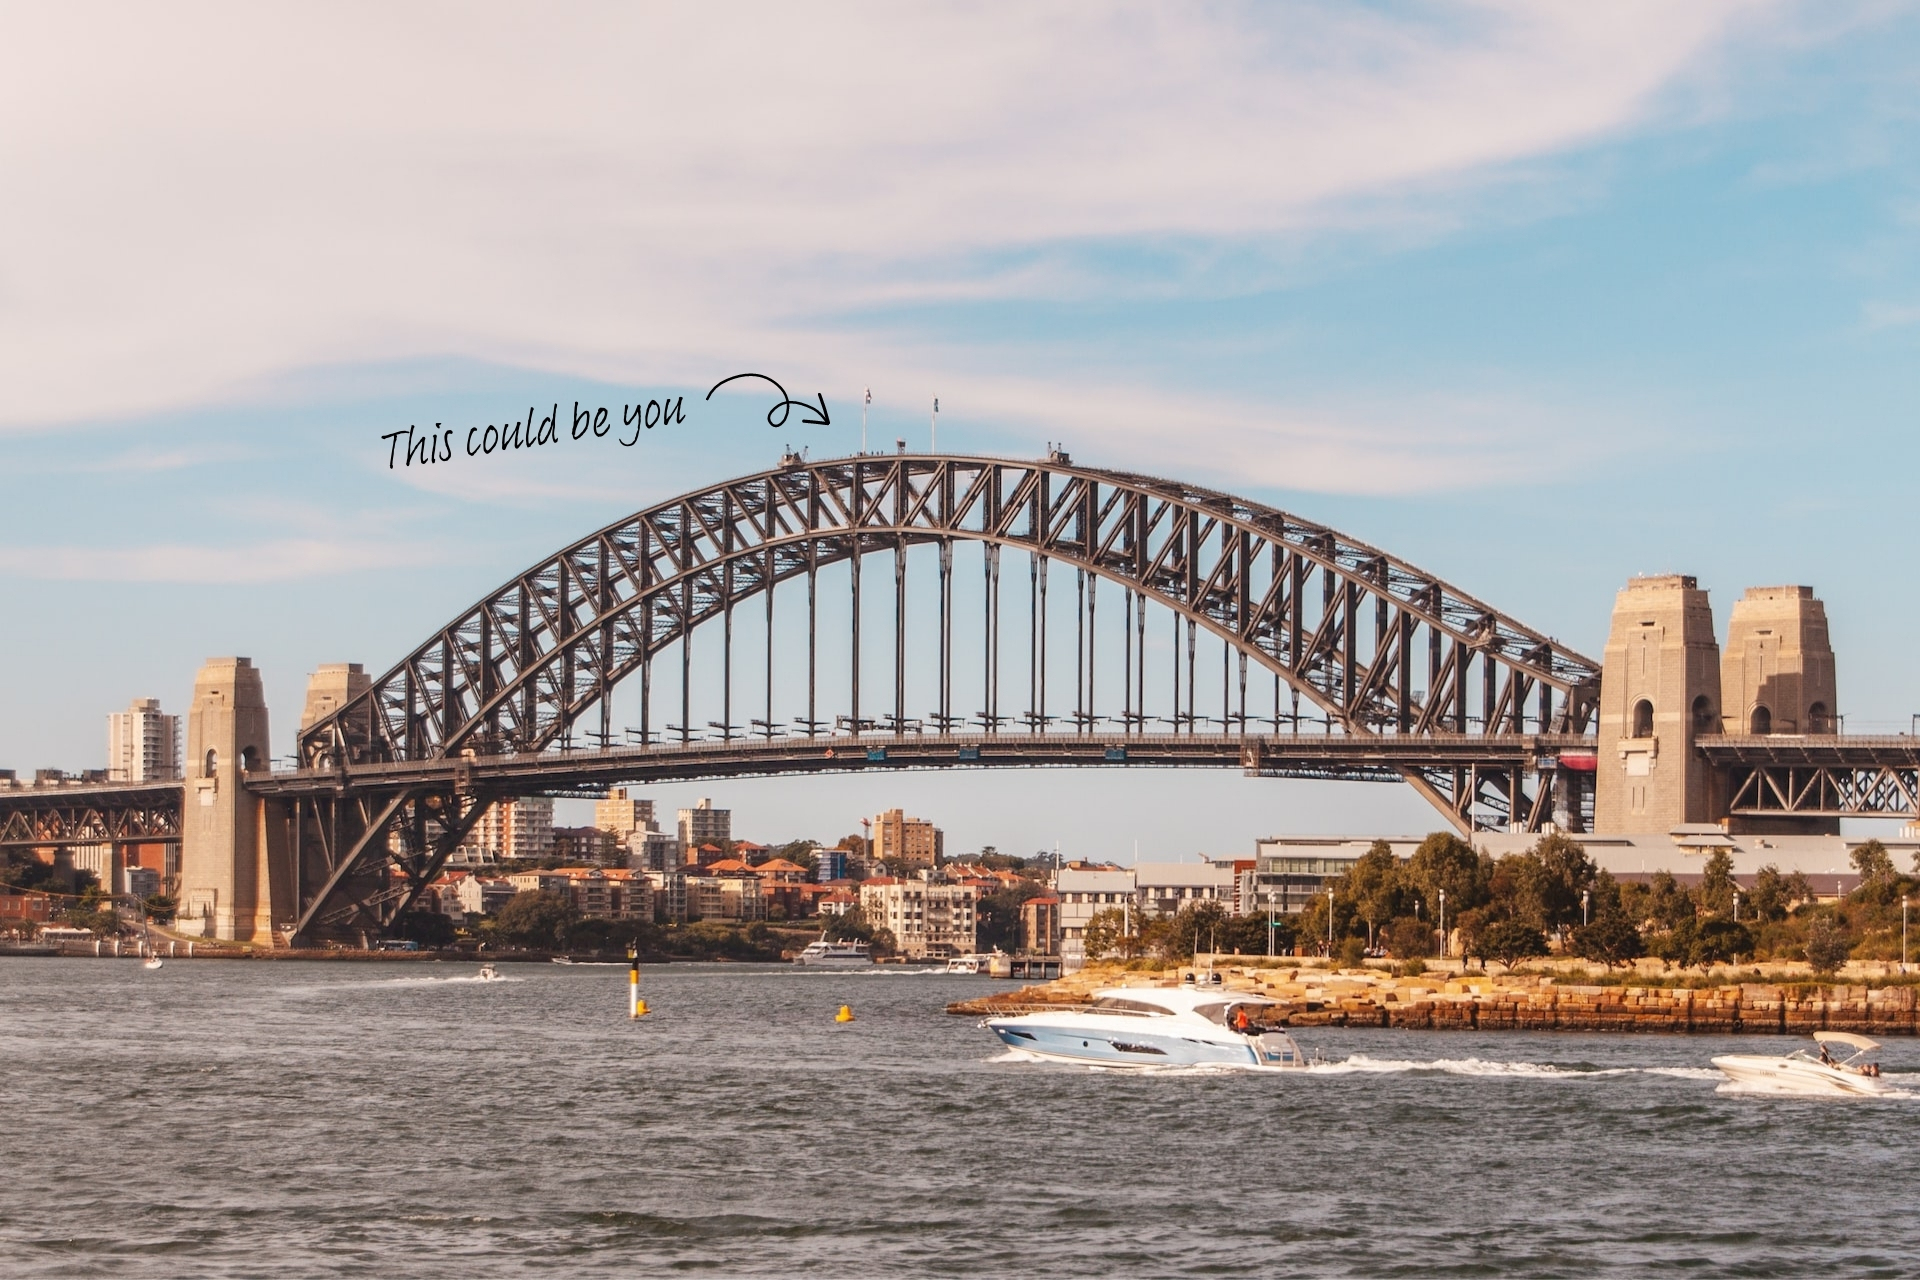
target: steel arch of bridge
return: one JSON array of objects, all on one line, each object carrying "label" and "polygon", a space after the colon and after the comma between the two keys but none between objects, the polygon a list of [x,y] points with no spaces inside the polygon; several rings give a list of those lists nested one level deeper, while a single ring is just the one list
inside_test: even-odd
[{"label": "steel arch of bridge", "polygon": [[[392,790],[392,806],[359,799],[360,817],[321,839],[331,873],[320,898],[333,893],[383,826],[396,821],[441,850],[399,859],[414,889],[369,891],[410,901],[478,805],[459,785],[431,794],[417,786],[401,796],[407,766],[466,758],[490,760],[571,745],[574,733],[611,743],[614,687],[639,677],[642,747],[661,741],[652,724],[653,660],[680,643],[680,746],[690,744],[686,642],[709,621],[727,631],[722,731],[732,741],[732,616],[759,595],[768,611],[767,739],[830,737],[835,724],[867,741],[919,730],[905,708],[906,552],[927,545],[939,548],[938,708],[926,717],[943,736],[972,721],[990,741],[1048,736],[1052,720],[1120,743],[1147,736],[1146,606],[1171,610],[1186,625],[1186,692],[1182,703],[1176,622],[1172,730],[1196,735],[1194,632],[1204,629],[1239,655],[1239,714],[1222,707],[1223,729],[1249,735],[1246,690],[1249,663],[1287,685],[1297,713],[1300,697],[1319,710],[1327,732],[1359,738],[1452,740],[1447,754],[1397,751],[1384,776],[1402,776],[1463,830],[1480,814],[1535,827],[1552,816],[1554,775],[1514,768],[1512,750],[1463,765],[1457,739],[1586,734],[1598,699],[1598,665],[1412,565],[1322,525],[1218,491],[1158,478],[1076,465],[1058,451],[1042,461],[898,454],[812,462],[790,455],[780,467],[673,498],[599,530],[508,581],[437,632],[360,695],[299,735],[302,774],[335,779],[335,792]],[[982,701],[973,717],[956,713],[952,549],[961,542],[982,544],[988,584]],[[820,570],[847,562],[854,602],[850,689],[844,714],[821,720],[815,680],[816,604]],[[885,716],[860,703],[860,563],[890,552],[895,600],[894,682]],[[772,723],[773,586],[798,580],[808,583],[808,711],[790,731]],[[999,558],[1003,550],[1028,553],[1031,609],[1026,713],[1001,714]],[[1074,714],[1050,715],[1045,688],[1047,565],[1079,570]],[[1086,639],[1102,581],[1121,588],[1125,642],[1119,716],[1097,716],[1093,648]],[[1282,721],[1276,682],[1273,729]]]}]

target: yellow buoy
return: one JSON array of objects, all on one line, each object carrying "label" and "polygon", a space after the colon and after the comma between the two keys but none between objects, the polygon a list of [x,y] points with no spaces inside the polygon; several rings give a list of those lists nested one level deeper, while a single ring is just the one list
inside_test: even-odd
[{"label": "yellow buoy", "polygon": [[637,999],[631,1015],[637,1017],[647,1015],[650,1011],[644,999]]},{"label": "yellow buoy", "polygon": [[849,1005],[842,1004],[835,1016],[835,1021],[839,1023],[845,1023],[855,1021],[855,1016]]}]

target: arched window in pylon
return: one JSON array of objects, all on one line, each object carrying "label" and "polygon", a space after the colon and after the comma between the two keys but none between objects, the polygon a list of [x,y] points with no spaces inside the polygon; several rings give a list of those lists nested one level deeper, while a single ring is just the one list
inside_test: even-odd
[{"label": "arched window in pylon", "polygon": [[216,776],[217,758],[217,749],[209,748],[205,753],[203,777],[212,778]]},{"label": "arched window in pylon", "polygon": [[1767,735],[1771,733],[1771,716],[1770,709],[1763,705],[1758,705],[1753,710],[1750,717],[1750,732],[1754,735]]},{"label": "arched window in pylon", "polygon": [[1649,700],[1642,699],[1634,705],[1632,721],[1632,738],[1649,738],[1653,736],[1653,706]]},{"label": "arched window in pylon", "polygon": [[1809,733],[1818,734],[1827,734],[1833,732],[1829,710],[1824,702],[1816,701],[1809,708],[1807,720]]},{"label": "arched window in pylon", "polygon": [[1696,697],[1692,705],[1692,722],[1693,732],[1697,735],[1715,733],[1719,731],[1718,718],[1715,713],[1710,699],[1703,694]]}]

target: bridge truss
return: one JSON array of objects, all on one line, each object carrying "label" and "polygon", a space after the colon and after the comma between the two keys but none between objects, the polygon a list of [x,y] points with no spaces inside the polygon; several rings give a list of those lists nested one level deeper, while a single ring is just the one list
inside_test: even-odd
[{"label": "bridge truss", "polygon": [[[1042,461],[885,454],[813,463],[790,455],[779,468],[681,496],[606,527],[518,575],[447,624],[354,700],[300,734],[300,771],[270,784],[296,804],[303,932],[385,926],[428,882],[492,797],[558,786],[550,760],[614,754],[628,781],[673,776],[697,757],[707,776],[812,768],[849,748],[863,765],[1047,764],[1055,754],[1131,763],[1208,763],[1266,776],[1382,777],[1408,781],[1460,830],[1581,821],[1591,801],[1550,754],[1587,733],[1597,700],[1598,666],[1416,567],[1321,525],[1224,493],[1156,478],[1078,466],[1058,451]],[[616,690],[634,686],[634,725],[616,710]],[[1152,738],[1191,748],[1175,759]]]}]

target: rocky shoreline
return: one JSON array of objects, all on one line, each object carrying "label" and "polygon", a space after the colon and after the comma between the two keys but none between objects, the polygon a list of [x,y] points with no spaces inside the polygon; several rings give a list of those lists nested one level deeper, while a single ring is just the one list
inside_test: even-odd
[{"label": "rocky shoreline", "polygon": [[[1920,1034],[1920,1006],[1914,985],[1800,981],[1725,981],[1708,986],[1592,985],[1558,975],[1523,972],[1496,976],[1437,974],[1401,977],[1380,971],[1226,966],[1213,969],[1224,993],[1249,992],[1276,1001],[1261,1022],[1275,1026],[1333,1026],[1444,1030],[1579,1031],[1802,1035],[1821,1029],[1877,1036]],[[986,1017],[1087,1003],[1092,991],[1109,986],[1175,986],[1190,969],[1154,971],[1092,968],[1049,983],[950,1004],[948,1013]]]}]

